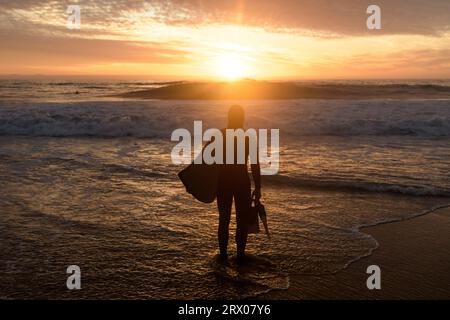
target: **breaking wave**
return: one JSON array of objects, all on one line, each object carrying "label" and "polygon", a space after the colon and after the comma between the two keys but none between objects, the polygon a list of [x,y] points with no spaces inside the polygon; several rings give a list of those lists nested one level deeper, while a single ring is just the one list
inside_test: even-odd
[{"label": "breaking wave", "polygon": [[294,187],[337,190],[358,191],[381,192],[418,196],[435,196],[450,197],[450,188],[439,187],[430,185],[411,185],[392,183],[386,183],[371,181],[360,181],[336,178],[332,179],[313,177],[295,177],[284,175],[277,175],[273,176],[264,176],[264,182],[269,184]]},{"label": "breaking wave", "polygon": [[[46,136],[57,137],[109,137],[170,138],[171,132],[177,128],[191,128],[194,120],[204,120],[204,127],[221,127],[225,121],[225,114],[217,109],[224,107],[220,103],[198,102],[178,102],[148,101],[110,102],[51,103],[14,103],[0,102],[0,135]],[[447,101],[440,100],[428,101],[388,101],[305,100],[299,101],[260,103],[246,103],[250,106],[248,122],[257,128],[280,128],[281,135],[285,137],[314,136],[406,136],[429,137],[450,137],[450,108]]]}]

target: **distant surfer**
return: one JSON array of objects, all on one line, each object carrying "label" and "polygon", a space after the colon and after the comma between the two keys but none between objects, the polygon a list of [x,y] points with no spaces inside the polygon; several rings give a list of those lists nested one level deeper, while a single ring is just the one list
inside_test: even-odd
[{"label": "distant surfer", "polygon": [[[245,259],[245,249],[247,241],[248,231],[247,233],[248,220],[252,199],[253,197],[257,202],[261,197],[261,173],[259,163],[251,164],[251,170],[255,188],[252,194],[251,189],[251,183],[248,172],[249,148],[249,142],[246,138],[245,145],[245,164],[240,164],[236,161],[232,164],[219,164],[217,199],[219,218],[218,237],[220,253],[220,259],[225,262],[228,258],[228,250],[229,228],[233,198],[234,200],[236,215],[236,233],[237,255],[237,262],[242,263]],[[239,129],[244,127],[245,114],[242,106],[234,105],[229,108],[227,129]],[[232,150],[226,150],[226,135],[224,135],[224,155]],[[237,156],[237,143],[234,143],[234,155]]]}]

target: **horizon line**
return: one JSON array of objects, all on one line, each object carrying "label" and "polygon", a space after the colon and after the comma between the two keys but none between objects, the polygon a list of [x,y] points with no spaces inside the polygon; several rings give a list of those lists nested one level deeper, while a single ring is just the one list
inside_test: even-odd
[{"label": "horizon line", "polygon": [[142,81],[160,81],[164,82],[173,81],[185,82],[194,81],[223,82],[236,82],[248,80],[257,81],[378,81],[382,80],[389,81],[402,81],[431,80],[450,81],[450,76],[444,78],[430,77],[393,78],[379,78],[381,77],[363,78],[346,77],[338,78],[303,78],[285,77],[263,78],[258,78],[246,77],[234,80],[230,80],[215,78],[191,77],[175,77],[157,75],[151,76],[123,75],[93,75],[55,74],[0,74],[0,79],[13,78],[20,80],[27,78],[54,78],[63,79],[78,78],[95,79],[99,80],[103,79],[107,80]]}]

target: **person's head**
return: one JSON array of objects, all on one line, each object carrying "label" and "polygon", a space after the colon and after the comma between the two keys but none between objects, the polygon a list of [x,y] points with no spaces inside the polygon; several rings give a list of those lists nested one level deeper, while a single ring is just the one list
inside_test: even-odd
[{"label": "person's head", "polygon": [[245,115],[244,108],[238,105],[232,105],[229,110],[228,113],[228,128],[236,129],[237,128],[242,128],[244,127]]}]

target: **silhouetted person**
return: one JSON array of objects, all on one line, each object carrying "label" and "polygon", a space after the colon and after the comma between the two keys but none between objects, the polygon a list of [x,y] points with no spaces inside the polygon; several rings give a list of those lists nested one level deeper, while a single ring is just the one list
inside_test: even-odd
[{"label": "silhouetted person", "polygon": [[[229,235],[229,226],[233,200],[234,199],[236,214],[236,224],[237,262],[243,262],[245,255],[245,250],[248,234],[247,232],[249,212],[252,200],[251,185],[248,170],[249,148],[249,142],[248,137],[245,141],[245,164],[237,164],[237,139],[235,138],[234,148],[235,162],[232,164],[226,164],[226,137],[225,130],[222,130],[224,139],[224,164],[219,165],[219,172],[217,202],[219,214],[219,219],[218,236],[220,252],[220,257],[223,262],[228,257],[227,250]],[[229,108],[227,129],[236,129],[244,127],[245,114],[242,107],[235,105]],[[253,195],[258,201],[261,196],[261,176],[259,162],[254,163],[256,164],[251,164],[251,170],[255,187]]]}]

